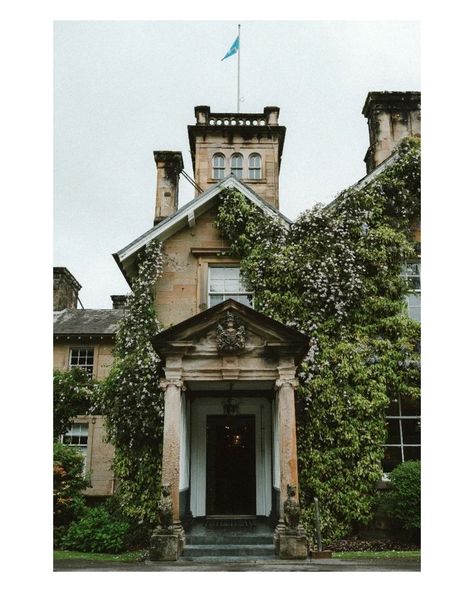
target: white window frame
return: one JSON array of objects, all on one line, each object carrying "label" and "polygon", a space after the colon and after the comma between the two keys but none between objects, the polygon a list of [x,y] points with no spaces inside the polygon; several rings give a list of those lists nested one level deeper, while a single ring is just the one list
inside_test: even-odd
[{"label": "white window frame", "polygon": [[421,415],[402,415],[402,406],[401,397],[399,396],[397,401],[398,405],[398,415],[387,415],[385,420],[398,420],[398,429],[400,444],[384,444],[384,450],[392,448],[396,448],[400,449],[401,463],[405,462],[405,448],[419,448],[421,454],[421,439],[419,444],[409,444],[404,442],[403,433],[403,421],[408,420],[418,420],[421,427]]},{"label": "white window frame", "polygon": [[[87,457],[89,442],[89,423],[86,421],[78,421],[71,423],[66,433],[61,436],[61,442],[66,445],[78,450],[82,454],[84,459],[83,468],[84,474],[86,470]],[[81,442],[77,443],[67,442],[68,439],[74,437],[85,438],[85,443]],[[84,432],[84,427],[85,429],[85,435]]]},{"label": "white window frame", "polygon": [[[409,285],[411,278],[418,278],[418,288],[411,288],[405,298],[408,316],[413,320],[420,321],[421,315],[421,260],[410,261],[403,267],[401,275]],[[414,265],[418,266],[418,273],[413,273],[412,270]],[[410,296],[416,296],[416,305],[413,304]],[[418,314],[414,313],[418,310]]]},{"label": "white window frame", "polygon": [[[250,303],[249,306],[252,306],[252,297],[254,293],[250,290],[242,291],[235,291],[211,292],[211,280],[212,270],[217,268],[222,269],[228,269],[230,268],[239,270],[239,284],[244,283],[241,278],[240,269],[240,265],[210,264],[208,266],[207,291],[207,300],[208,308],[215,305],[211,305],[211,295],[223,295],[225,300],[232,297],[232,295],[242,296],[243,295],[247,296]],[[225,297],[227,293],[229,296]]]},{"label": "white window frame", "polygon": [[[248,180],[262,180],[262,156],[258,153],[253,153],[249,155],[248,164]],[[255,161],[257,158],[258,166],[255,165]]]},{"label": "white window frame", "polygon": [[[225,176],[226,158],[224,154],[219,152],[212,155],[212,178],[218,180],[222,180]],[[219,159],[219,164],[216,163],[217,159]],[[222,159],[222,164],[220,163],[220,159]]]},{"label": "white window frame", "polygon": [[[84,369],[88,374],[92,377],[94,373],[95,351],[95,347],[71,347],[69,351],[69,370],[76,367]],[[80,350],[88,352],[92,352],[92,362],[87,362],[89,356],[86,352],[86,363],[73,363],[72,358],[73,360],[73,352],[81,351]]]},{"label": "white window frame", "polygon": [[[232,154],[230,162],[231,162],[231,172],[236,178],[241,179],[243,178],[243,155],[239,153],[236,153]],[[238,164],[238,166],[236,166],[236,165],[236,160]]]}]

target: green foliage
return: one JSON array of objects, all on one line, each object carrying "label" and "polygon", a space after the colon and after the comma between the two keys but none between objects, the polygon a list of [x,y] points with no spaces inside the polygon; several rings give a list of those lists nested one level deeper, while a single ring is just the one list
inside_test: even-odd
[{"label": "green foliage", "polygon": [[130,518],[150,524],[155,521],[156,507],[159,497],[161,470],[163,412],[163,397],[159,387],[160,373],[160,361],[151,344],[150,340],[159,330],[154,311],[153,289],[156,281],[161,274],[163,259],[160,242],[152,241],[139,255],[137,276],[133,284],[133,292],[127,300],[126,315],[120,323],[116,339],[114,364],[108,377],[102,384],[97,404],[101,412],[105,414],[108,437],[115,447],[114,471],[119,480],[118,497],[123,513]]},{"label": "green foliage", "polygon": [[74,417],[78,415],[87,413],[94,398],[97,385],[83,368],[75,367],[68,371],[54,370],[53,377],[53,409],[54,415],[53,419],[54,439],[58,439],[61,435],[65,434]]},{"label": "green foliage", "polygon": [[86,552],[111,553],[115,553],[123,551],[126,547],[127,537],[130,527],[126,521],[117,520],[109,513],[105,507],[100,506],[93,508],[87,508],[82,516],[79,520],[72,522],[62,540],[61,547],[67,550],[73,550]]},{"label": "green foliage", "polygon": [[390,474],[390,489],[383,494],[382,505],[388,516],[396,520],[404,529],[421,528],[421,465],[420,461],[408,461],[397,466]]},{"label": "green foliage", "polygon": [[318,204],[300,215],[289,230],[275,218],[270,218],[236,191],[223,190],[216,221],[221,235],[229,241],[231,254],[240,257],[243,277],[254,292],[254,305],[256,309],[307,334],[311,339],[311,347],[299,370],[300,387],[297,394],[298,446],[301,503],[306,527],[313,534],[314,513],[313,498],[320,499],[323,536],[326,543],[346,535],[355,521],[364,523],[370,520],[375,501],[375,486],[381,475],[381,461],[385,439],[385,412],[391,396],[419,397],[419,324],[406,317],[404,299],[409,287],[400,275],[403,264],[415,255],[414,229],[419,219],[420,187],[420,142],[414,138],[403,141],[399,148],[397,160],[373,181],[361,189],[350,188],[342,193],[329,208]]},{"label": "green foliage", "polygon": [[53,445],[54,458],[53,461],[53,509],[54,523],[55,527],[63,527],[68,524],[76,517],[80,515],[84,509],[84,504],[82,496],[82,492],[89,484],[89,479],[83,475],[83,465],[84,461],[83,456],[72,447],[56,442]]}]

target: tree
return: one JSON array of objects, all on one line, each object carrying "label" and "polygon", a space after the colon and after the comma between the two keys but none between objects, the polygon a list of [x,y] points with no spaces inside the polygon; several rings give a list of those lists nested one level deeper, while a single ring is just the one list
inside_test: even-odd
[{"label": "tree", "polygon": [[108,437],[115,448],[114,472],[119,481],[118,495],[123,512],[126,516],[151,525],[155,520],[160,488],[161,469],[163,415],[163,395],[159,387],[160,371],[160,361],[151,344],[151,338],[160,330],[154,311],[153,291],[156,280],[161,276],[163,260],[160,241],[151,241],[139,255],[137,275],[133,283],[133,291],[127,300],[126,314],[120,322],[116,338],[114,363],[109,375],[102,384],[98,401],[101,411],[105,414]]},{"label": "tree", "polygon": [[78,367],[74,367],[70,370],[66,371],[54,370],[53,375],[53,424],[54,440],[65,434],[74,417],[80,414],[84,414],[88,412],[91,404],[95,397],[94,393],[97,387],[97,383],[92,380],[84,369]]}]

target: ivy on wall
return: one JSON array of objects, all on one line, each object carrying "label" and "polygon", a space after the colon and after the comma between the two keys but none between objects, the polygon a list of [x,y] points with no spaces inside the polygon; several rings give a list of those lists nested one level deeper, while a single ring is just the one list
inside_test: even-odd
[{"label": "ivy on wall", "polygon": [[306,528],[313,536],[313,497],[319,497],[324,540],[329,542],[348,534],[354,522],[365,523],[371,519],[377,483],[381,476],[381,462],[386,435],[385,414],[391,397],[419,397],[419,324],[407,318],[404,297],[408,291],[407,282],[400,276],[403,264],[415,256],[416,248],[413,231],[420,218],[420,142],[411,137],[400,144],[396,161],[365,187],[346,189],[328,208],[319,204],[301,214],[289,230],[278,219],[269,217],[235,190],[226,189],[221,193],[216,224],[223,238],[229,240],[231,254],[240,258],[243,276],[254,293],[254,306],[258,310],[311,336],[311,348],[300,369],[300,387],[297,393],[297,423],[300,496]]},{"label": "ivy on wall", "polygon": [[101,412],[105,414],[108,437],[115,448],[113,469],[118,481],[118,496],[122,510],[127,516],[145,524],[153,525],[156,519],[161,480],[163,409],[163,395],[159,387],[160,361],[151,344],[151,338],[160,330],[155,315],[153,292],[156,281],[162,275],[163,259],[160,241],[151,241],[138,256],[138,271],[132,287],[132,293],[127,300],[126,314],[120,322],[116,338],[114,363],[108,376],[102,384],[98,404]]}]

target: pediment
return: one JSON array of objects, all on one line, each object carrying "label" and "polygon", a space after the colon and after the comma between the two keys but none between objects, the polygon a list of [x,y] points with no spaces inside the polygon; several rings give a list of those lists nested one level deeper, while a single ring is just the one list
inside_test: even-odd
[{"label": "pediment", "polygon": [[227,356],[256,356],[264,358],[282,353],[291,353],[297,364],[307,352],[309,345],[309,339],[306,335],[246,306],[231,299],[229,299],[156,335],[152,340],[153,346],[162,359],[170,355]]}]

